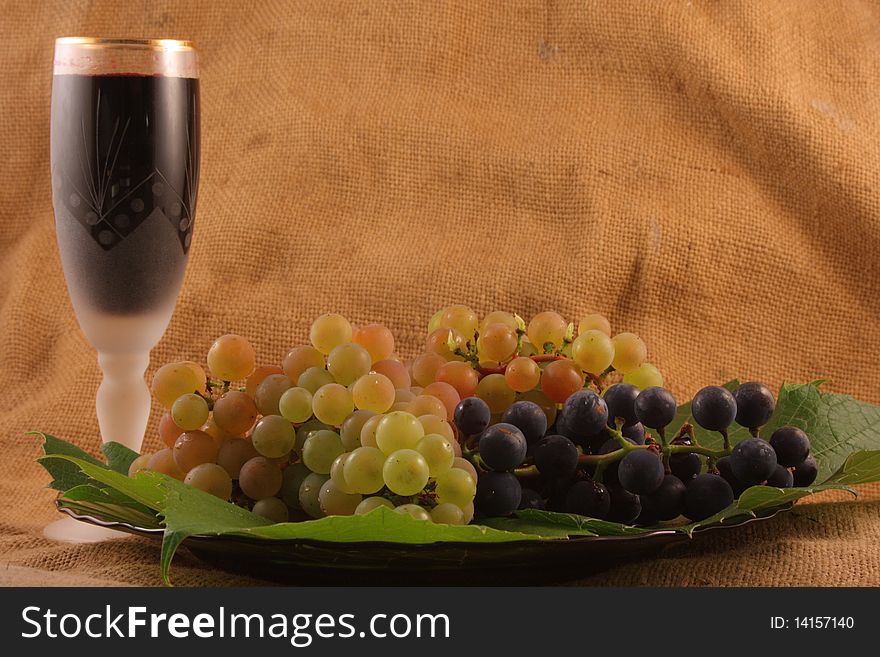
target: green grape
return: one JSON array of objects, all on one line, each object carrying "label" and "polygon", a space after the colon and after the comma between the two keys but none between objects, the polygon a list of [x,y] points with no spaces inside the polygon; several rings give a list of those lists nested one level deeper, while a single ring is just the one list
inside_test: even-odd
[{"label": "green grape", "polygon": [[482,378],[479,382],[476,388],[475,395],[486,402],[489,407],[492,414],[497,415],[502,413],[514,403],[516,394],[512,388],[508,385],[504,375],[497,373],[493,373]]},{"label": "green grape", "polygon": [[509,386],[516,392],[526,392],[535,388],[539,383],[541,372],[539,365],[533,360],[527,357],[517,357],[510,361],[505,370],[504,375]]},{"label": "green grape", "polygon": [[128,472],[128,476],[132,477],[142,470],[148,469],[148,465],[152,455],[151,453],[143,453],[133,460],[129,466]]},{"label": "green grape", "polygon": [[453,305],[445,308],[439,322],[439,328],[450,328],[455,330],[465,337],[465,341],[472,341],[479,324],[477,315],[469,308],[463,305]]},{"label": "green grape", "polygon": [[210,371],[215,378],[225,381],[236,381],[245,379],[254,371],[256,364],[255,350],[246,339],[240,336],[232,334],[227,334],[217,339],[210,348],[207,355],[207,363]]},{"label": "green grape", "polygon": [[252,428],[257,418],[258,410],[252,398],[244,392],[234,390],[230,390],[214,402],[213,413],[213,418],[218,427],[231,434],[237,436],[242,435]]},{"label": "green grape", "polygon": [[383,469],[386,457],[377,447],[360,447],[349,453],[344,465],[344,478],[352,492],[364,494],[372,494],[381,490],[384,486]]},{"label": "green grape", "polygon": [[559,404],[563,404],[570,396],[582,388],[584,383],[584,376],[581,368],[572,361],[567,359],[552,361],[545,367],[541,376],[541,390],[547,398]]},{"label": "green grape", "polygon": [[547,426],[551,427],[556,419],[558,409],[555,403],[548,398],[540,389],[534,389],[518,395],[518,399],[534,402],[541,407],[547,417]]},{"label": "green grape", "polygon": [[602,374],[611,364],[616,355],[612,340],[604,333],[598,330],[589,330],[580,334],[574,341],[572,345],[572,360],[584,371],[593,374]]},{"label": "green grape", "polygon": [[342,490],[331,480],[324,483],[319,492],[318,499],[321,510],[327,515],[343,515],[348,516],[353,515],[356,509],[362,500],[362,495],[347,493]]},{"label": "green grape", "polygon": [[299,499],[299,490],[302,483],[311,472],[303,463],[296,463],[284,468],[281,488],[278,494],[280,498],[284,501],[286,505],[295,509],[301,509]]},{"label": "green grape", "polygon": [[350,494],[356,492],[353,488],[346,483],[344,472],[344,465],[352,453],[343,453],[336,457],[333,462],[330,469],[330,479],[337,487],[341,491]]},{"label": "green grape", "polygon": [[284,392],[293,387],[293,383],[285,374],[271,374],[263,379],[263,380],[256,388],[254,401],[259,411],[262,415],[279,415],[279,401]]},{"label": "green grape", "polygon": [[296,443],[294,449],[301,455],[306,440],[311,433],[320,430],[334,430],[334,428],[329,425],[323,423],[318,420],[313,418],[299,427],[296,432]]},{"label": "green grape", "polygon": [[379,424],[385,416],[384,414],[378,414],[366,420],[361,430],[360,437],[360,442],[362,446],[377,447],[376,436],[376,432]]},{"label": "green grape", "polygon": [[367,349],[370,354],[373,363],[377,362],[390,358],[394,352],[395,342],[392,332],[382,324],[369,324],[354,330],[352,341]]},{"label": "green grape", "polygon": [[203,395],[207,395],[207,376],[204,369],[199,364],[192,361],[182,361],[178,364],[185,366],[191,370],[195,375],[200,384],[194,391],[202,393]]},{"label": "green grape", "polygon": [[448,440],[454,447],[457,442],[455,435],[455,431],[450,423],[446,420],[435,415],[422,415],[417,418],[422,425],[425,435],[430,434],[439,434]]},{"label": "green grape", "polygon": [[337,314],[326,314],[317,318],[310,327],[310,340],[315,349],[324,354],[328,354],[336,347],[345,343],[351,342],[353,332],[351,325],[347,319]]},{"label": "green grape", "polygon": [[611,335],[611,324],[603,315],[596,313],[585,315],[578,324],[578,334],[582,334],[590,330],[598,330],[610,337]]},{"label": "green grape", "polygon": [[[416,417],[409,413],[400,411],[395,411],[384,416],[379,422],[375,432],[376,446],[388,455],[401,449],[412,449],[424,435],[424,429]],[[362,433],[362,444],[365,444],[363,438]]]},{"label": "green grape", "polygon": [[423,456],[418,452],[412,449],[401,449],[392,453],[387,459],[383,467],[383,477],[386,485],[393,493],[403,496],[413,496],[423,490],[428,481],[430,473],[428,465]]},{"label": "green grape", "polygon": [[289,520],[288,508],[283,501],[275,497],[269,497],[257,501],[252,508],[252,512],[257,515],[261,516],[275,523],[283,523]]},{"label": "green grape", "polygon": [[476,485],[478,478],[478,474],[476,469],[470,461],[461,457],[455,457],[453,463],[453,468],[462,470],[468,473],[472,478]]},{"label": "green grape", "polygon": [[368,410],[355,410],[343,423],[340,430],[340,435],[344,449],[351,451],[361,446],[361,434],[363,427],[368,420],[377,415],[373,412]]},{"label": "green grape", "polygon": [[470,473],[458,468],[453,468],[448,471],[437,478],[436,494],[438,503],[449,503],[462,507],[468,503],[473,501],[476,491],[476,484]]},{"label": "green grape", "polygon": [[344,421],[354,410],[354,403],[351,394],[348,389],[338,383],[331,383],[323,386],[314,393],[312,406],[315,417],[322,422],[335,427],[341,425]]},{"label": "green grape", "polygon": [[158,429],[159,437],[166,446],[172,447],[178,436],[184,432],[183,428],[177,426],[172,419],[170,411],[165,411],[160,418],[158,425]]},{"label": "green grape", "polygon": [[372,360],[368,351],[360,345],[349,342],[335,347],[327,357],[327,367],[337,383],[345,386],[349,386],[361,377],[369,373],[372,365]]},{"label": "green grape", "polygon": [[306,369],[297,380],[297,387],[305,388],[309,392],[314,395],[318,389],[325,385],[336,382],[332,375],[325,369],[314,367]]},{"label": "green grape", "polygon": [[179,468],[174,459],[173,454],[173,448],[166,448],[158,451],[152,455],[147,464],[147,470],[163,473],[183,482],[186,473]]},{"label": "green grape", "polygon": [[199,430],[185,432],[178,437],[173,448],[173,459],[182,472],[186,473],[197,465],[209,462],[215,462],[218,452],[218,446],[210,435]]},{"label": "green grape", "polygon": [[663,387],[664,381],[662,374],[657,367],[649,363],[644,363],[637,368],[625,374],[623,378],[623,381],[644,390],[650,387]]},{"label": "green grape", "polygon": [[241,489],[250,498],[256,500],[274,496],[280,491],[283,479],[282,471],[278,464],[266,457],[258,456],[247,461],[241,468],[238,481]]},{"label": "green grape", "polygon": [[430,515],[433,522],[440,524],[460,525],[464,524],[464,513],[461,508],[450,503],[444,503],[436,506],[430,511]]},{"label": "green grape", "polygon": [[229,499],[232,493],[232,479],[224,468],[214,463],[203,463],[196,466],[189,471],[184,479],[184,483],[215,496],[225,501]]},{"label": "green grape", "polygon": [[326,515],[321,508],[319,497],[320,492],[325,483],[329,482],[329,476],[315,473],[311,473],[304,478],[300,486],[299,493],[299,507],[312,518],[320,518]]},{"label": "green grape", "polygon": [[260,383],[268,376],[274,374],[283,374],[284,372],[281,367],[270,365],[263,365],[256,368],[247,378],[245,384],[245,393],[253,399],[256,394],[256,390]]},{"label": "green grape", "polygon": [[405,389],[396,389],[395,394],[394,403],[409,403],[415,399],[417,395],[409,388]]},{"label": "green grape", "polygon": [[339,435],[333,431],[327,430],[314,431],[306,440],[302,452],[302,461],[314,473],[329,475],[331,466],[336,457],[343,453],[343,448]]},{"label": "green grape", "polygon": [[232,479],[238,479],[241,468],[245,462],[260,455],[254,448],[250,439],[233,438],[226,441],[220,446],[216,460],[217,464],[224,468]]},{"label": "green grape", "polygon": [[551,352],[562,347],[567,329],[567,323],[563,317],[555,312],[547,311],[535,315],[529,323],[527,330],[527,335],[530,343],[535,346],[539,353]]},{"label": "green grape", "polygon": [[406,412],[416,417],[423,415],[434,415],[445,419],[447,416],[447,409],[441,400],[432,395],[423,394],[417,396],[407,404]]},{"label": "green grape", "polygon": [[452,467],[455,457],[455,453],[452,445],[444,436],[435,433],[425,435],[417,444],[415,448],[425,459],[429,467],[430,476],[435,478],[448,470]]},{"label": "green grape", "polygon": [[298,424],[305,422],[312,417],[312,408],[313,398],[311,393],[307,389],[299,387],[293,387],[284,391],[278,402],[278,407],[280,415],[290,422]]},{"label": "green grape", "polygon": [[408,515],[416,520],[427,521],[431,521],[431,515],[422,507],[416,504],[404,504],[394,508],[394,512],[399,513],[404,515]]},{"label": "green grape", "polygon": [[444,314],[445,308],[443,308],[435,312],[428,322],[427,333],[429,334],[438,328],[440,328],[440,322]]},{"label": "green grape", "polygon": [[506,326],[515,331],[517,330],[517,321],[513,314],[503,311],[494,311],[486,315],[480,323],[479,330],[480,334],[482,335],[487,327],[493,324],[501,324]]},{"label": "green grape", "polygon": [[151,384],[152,393],[164,407],[170,409],[175,401],[182,395],[194,392],[204,386],[205,381],[199,379],[193,370],[185,363],[171,363],[160,367],[153,376]]},{"label": "green grape", "polygon": [[384,375],[390,379],[396,389],[407,388],[412,384],[411,376],[407,367],[402,363],[396,360],[390,359],[386,359],[373,363],[373,371]]},{"label": "green grape", "polygon": [[501,362],[505,362],[513,356],[518,346],[518,337],[515,328],[499,323],[487,325],[481,332],[477,344],[482,359]]},{"label": "green grape", "polygon": [[283,372],[293,381],[297,381],[300,375],[306,370],[312,367],[323,369],[325,368],[325,360],[324,355],[312,346],[299,346],[292,349],[285,358],[282,364]]},{"label": "green grape", "polygon": [[355,511],[355,515],[364,515],[379,507],[383,507],[394,510],[394,506],[390,501],[382,497],[365,497],[358,505]]},{"label": "green grape", "polygon": [[434,382],[439,370],[447,361],[441,355],[428,351],[415,358],[412,364],[411,375],[413,380],[421,386],[426,386]]},{"label": "green grape", "polygon": [[278,458],[287,454],[294,448],[296,441],[296,433],[290,422],[279,415],[266,415],[259,420],[253,430],[251,438],[255,449],[262,455],[268,458]]},{"label": "green grape", "polygon": [[470,502],[462,507],[463,517],[462,524],[467,525],[473,520],[475,509],[473,502]]},{"label": "green grape", "polygon": [[359,409],[369,410],[378,413],[383,413],[389,410],[396,399],[396,393],[393,383],[386,376],[373,372],[360,377],[354,384],[352,388],[352,395],[355,406]]},{"label": "green grape", "polygon": [[639,367],[645,361],[647,354],[647,348],[644,342],[640,337],[633,333],[626,332],[618,334],[611,339],[614,347],[614,357],[612,365],[616,370],[624,374],[632,371]]}]

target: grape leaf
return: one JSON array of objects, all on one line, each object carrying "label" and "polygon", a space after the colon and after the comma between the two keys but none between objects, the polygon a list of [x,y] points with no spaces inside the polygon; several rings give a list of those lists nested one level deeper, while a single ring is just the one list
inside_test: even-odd
[{"label": "grape leaf", "polygon": [[[83,484],[88,484],[91,480],[74,463],[61,459],[52,459],[46,460],[42,459],[37,459],[53,478],[48,487],[60,491],[64,491]],[[42,448],[45,455],[68,455],[96,465],[105,467],[100,461],[76,446],[54,436],[40,432],[31,432],[27,435],[37,435],[43,438]]]},{"label": "grape leaf", "polygon": [[138,453],[119,443],[110,441],[102,444],[101,448],[102,452],[107,458],[107,466],[111,469],[127,475],[132,462],[140,455]]},{"label": "grape leaf", "polygon": [[268,540],[306,539],[320,541],[353,542],[389,541],[397,543],[422,544],[438,542],[460,542],[473,543],[536,540],[541,537],[532,533],[508,532],[478,525],[455,526],[422,522],[387,509],[380,509],[364,516],[335,516],[304,522],[272,524],[269,520],[159,473],[142,471],[131,478],[97,464],[63,454],[53,454],[42,458],[49,460],[58,459],[70,461],[92,479],[100,482],[154,510],[163,518],[165,529],[159,567],[165,582],[169,583],[170,562],[181,542],[191,535],[225,535],[256,536]]},{"label": "grape leaf", "polygon": [[562,538],[573,536],[616,536],[641,533],[654,530],[624,525],[619,523],[582,516],[575,514],[553,512],[533,509],[525,509],[515,512],[514,517],[506,518],[487,518],[482,521],[485,525],[499,529],[529,533],[533,533],[542,537],[548,537],[552,536]]}]

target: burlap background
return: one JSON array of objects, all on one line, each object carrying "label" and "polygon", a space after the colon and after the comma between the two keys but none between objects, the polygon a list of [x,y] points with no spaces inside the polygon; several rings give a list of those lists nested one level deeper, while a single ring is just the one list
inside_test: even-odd
[{"label": "burlap background", "polygon": [[[100,378],[93,353],[76,326],[64,286],[54,239],[48,169],[48,126],[53,38],[62,35],[170,36],[196,39],[202,55],[203,166],[196,236],[184,289],[168,334],[152,355],[154,364],[181,358],[201,359],[213,337],[231,330],[250,336],[266,362],[277,362],[290,346],[304,341],[312,317],[332,309],[360,322],[377,319],[396,329],[403,356],[413,354],[428,316],[445,303],[464,300],[478,310],[515,309],[525,316],[552,307],[572,317],[590,309],[605,312],[617,327],[640,332],[677,395],[738,375],[773,383],[831,377],[830,388],[880,403],[878,226],[880,166],[880,6],[870,2],[423,2],[28,2],[0,1],[0,255],[0,417],[3,583],[158,583],[157,550],[137,541],[80,547],[50,545],[38,532],[54,515],[29,428],[46,430],[96,448],[93,394]],[[868,486],[857,504],[833,497],[747,531],[716,537],[659,561],[627,565],[584,582],[602,584],[880,584],[880,488]],[[181,555],[175,571],[177,584],[242,582]]]}]

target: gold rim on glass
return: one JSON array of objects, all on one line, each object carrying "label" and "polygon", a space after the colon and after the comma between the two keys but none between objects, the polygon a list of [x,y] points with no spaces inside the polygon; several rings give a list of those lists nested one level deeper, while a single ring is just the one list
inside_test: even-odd
[{"label": "gold rim on glass", "polygon": [[110,38],[72,37],[61,37],[56,39],[56,45],[75,45],[99,47],[118,47],[149,48],[165,50],[194,50],[194,43],[189,40],[163,39]]}]

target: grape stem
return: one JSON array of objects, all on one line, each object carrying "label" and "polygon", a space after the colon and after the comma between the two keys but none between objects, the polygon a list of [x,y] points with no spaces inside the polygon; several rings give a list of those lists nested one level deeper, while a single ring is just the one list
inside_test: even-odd
[{"label": "grape stem", "polygon": [[[618,429],[608,428],[608,432],[621,444],[621,448],[612,452],[600,455],[582,454],[578,457],[579,464],[588,464],[602,466],[618,461],[629,452],[639,449],[649,449],[652,445],[635,445],[626,440]],[[695,453],[716,459],[731,454],[731,449],[728,445],[718,451],[697,445],[683,444],[667,444],[662,431],[657,431],[663,442],[661,451],[666,461],[671,454],[684,453]]]},{"label": "grape stem", "polygon": [[[545,363],[565,359],[565,357],[557,354],[540,354],[531,356],[529,357],[536,363]],[[507,365],[491,368],[482,367],[478,366],[475,368],[482,377],[490,374],[504,374],[506,371]],[[518,353],[513,356],[513,358],[518,357]]]}]

